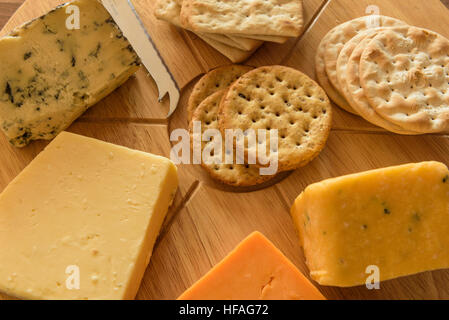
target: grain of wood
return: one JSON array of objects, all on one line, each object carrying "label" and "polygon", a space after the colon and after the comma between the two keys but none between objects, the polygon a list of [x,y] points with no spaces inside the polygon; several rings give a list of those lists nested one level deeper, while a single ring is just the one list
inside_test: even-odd
[{"label": "grain of wood", "polygon": [[3,27],[9,19],[22,3],[22,1],[18,0],[14,1],[4,1],[0,2],[0,28],[4,28]]},{"label": "grain of wood", "polygon": [[[240,190],[223,187],[211,181],[199,166],[179,165],[180,182],[179,202],[190,192],[194,192],[185,206],[176,213],[171,225],[160,239],[142,283],[137,299],[174,299],[208,271],[252,231],[259,230],[272,240],[303,273],[308,273],[293,225],[289,216],[289,207],[300,192],[309,184],[328,178],[381,167],[425,160],[435,160],[449,163],[449,136],[431,135],[416,137],[401,137],[384,131],[369,124],[365,121],[335,108],[333,130],[327,146],[321,155],[308,166],[281,177],[278,185],[271,184],[265,189]],[[154,83],[143,71],[91,110],[80,120],[70,127],[70,131],[131,147],[167,156],[170,150],[169,133],[174,129],[187,127],[187,114],[185,108],[194,83],[188,83],[199,74],[209,69],[229,62],[202,42],[174,29],[166,29],[159,25],[151,30],[157,40],[156,44],[163,43],[169,31],[179,42],[187,43],[186,48],[168,56],[186,84],[183,88],[179,109],[169,121],[163,120],[168,109],[166,101],[162,106],[157,103],[157,90]],[[314,53],[323,35],[337,24],[364,14],[368,5],[378,5],[382,14],[393,16],[423,27],[427,27],[448,36],[447,9],[437,0],[394,1],[384,0],[307,0],[305,4],[306,25],[310,27],[299,41],[295,40],[285,45],[269,44],[260,49],[249,62],[256,66],[279,63],[283,60],[289,65],[314,76]],[[380,283],[381,290],[368,290],[363,287],[344,289],[329,287],[318,287],[328,299],[449,299],[449,271],[442,270]],[[0,135],[0,192],[45,146],[46,142],[36,142],[21,151],[12,147]],[[25,6],[15,14],[8,27],[44,12],[45,8],[59,1],[28,0]],[[146,19],[152,0],[133,1],[149,27],[153,22]],[[0,5],[19,5],[21,0],[0,0]],[[312,20],[326,2],[324,9],[312,25]],[[187,65],[187,61],[194,61],[193,67]],[[192,54],[193,60],[184,59]],[[0,15],[7,15],[2,9]]]}]

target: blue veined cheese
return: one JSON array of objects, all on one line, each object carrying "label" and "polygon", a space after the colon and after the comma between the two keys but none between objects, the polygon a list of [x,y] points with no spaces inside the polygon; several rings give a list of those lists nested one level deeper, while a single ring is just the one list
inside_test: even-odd
[{"label": "blue veined cheese", "polygon": [[[60,132],[64,130],[90,107],[106,96],[122,84],[139,69],[140,61],[129,43],[104,7],[96,0],[77,0],[68,4],[58,7],[42,17],[29,22],[13,31],[10,35],[0,39],[0,125],[11,143],[19,148],[27,145],[31,140],[44,139],[48,140],[53,138]],[[67,5],[76,5],[80,10],[80,29],[69,30],[66,26],[66,22],[70,16],[66,11]]]}]

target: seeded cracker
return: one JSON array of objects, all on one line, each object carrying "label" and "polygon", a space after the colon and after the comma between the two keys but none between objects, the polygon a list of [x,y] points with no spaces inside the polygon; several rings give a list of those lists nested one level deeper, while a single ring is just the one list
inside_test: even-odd
[{"label": "seeded cracker", "polygon": [[252,70],[253,68],[248,66],[232,65],[224,66],[211,71],[201,78],[195,86],[191,95],[189,99],[188,106],[188,115],[189,121],[191,120],[194,112],[199,105],[204,100],[212,94],[216,92],[227,88],[242,75]]},{"label": "seeded cracker", "polygon": [[[220,109],[219,121],[222,132],[227,129],[241,129],[245,131],[249,129],[264,129],[269,132],[274,129],[278,129],[279,137],[279,172],[292,170],[304,166],[314,159],[323,149],[330,132],[332,120],[332,107],[323,89],[311,79],[297,70],[281,66],[270,66],[256,69],[247,73],[232,85],[223,100]],[[246,155],[253,151],[246,145],[244,150]],[[270,150],[273,146],[267,145]]]},{"label": "seeded cracker", "polygon": [[[202,166],[210,175],[214,179],[228,185],[240,187],[245,187],[258,185],[270,180],[274,176],[260,176],[260,168],[254,165],[234,164],[224,164],[225,155],[224,154],[225,143],[223,140],[223,151],[221,155],[214,154],[213,157],[215,157],[220,164],[208,164],[202,161]],[[218,129],[218,114],[220,102],[227,89],[216,92],[210,96],[200,104],[198,108],[195,110],[190,127],[192,142],[195,137],[193,133],[193,121],[201,121],[202,134],[209,129]],[[202,142],[202,153],[208,142]],[[197,137],[195,138],[199,139],[202,137]]]}]

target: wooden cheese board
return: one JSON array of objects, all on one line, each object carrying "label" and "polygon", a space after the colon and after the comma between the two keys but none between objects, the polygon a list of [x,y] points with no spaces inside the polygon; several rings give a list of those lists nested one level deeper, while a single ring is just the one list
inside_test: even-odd
[{"label": "wooden cheese board", "polygon": [[[361,119],[335,107],[333,129],[326,148],[319,157],[306,167],[281,176],[274,183],[251,189],[237,189],[225,187],[210,180],[197,165],[179,165],[180,189],[158,241],[152,258],[136,299],[175,299],[223,258],[242,240],[252,232],[258,230],[268,237],[307,276],[308,271],[289,212],[292,202],[306,186],[324,179],[381,167],[428,160],[435,160],[449,164],[449,135],[437,134],[412,137],[395,135],[378,128]],[[175,129],[187,127],[186,103],[196,79],[204,72],[230,62],[192,34],[156,20],[152,15],[154,0],[132,0],[151,36],[182,90],[178,110],[167,120],[168,98],[159,105],[157,87],[142,68],[135,77],[88,111],[67,130],[128,147],[169,157],[171,147],[170,132]],[[254,66],[284,64],[302,71],[313,77],[315,52],[322,37],[337,24],[369,13],[366,8],[377,6],[381,14],[392,16],[421,27],[429,28],[449,37],[448,10],[440,0],[304,0],[306,28],[303,35],[284,44],[265,44],[245,63]],[[381,290],[369,290],[365,287],[346,288],[318,287],[328,299],[449,299],[449,270],[424,273],[381,283]],[[4,136],[0,134],[0,192],[49,142],[35,142],[22,149],[13,148]],[[22,23],[43,14],[65,0],[27,0],[13,15],[0,33],[4,35]],[[2,0],[0,10],[11,8],[22,0]],[[177,42],[177,51],[170,43]],[[12,299],[1,294],[0,299]]]}]

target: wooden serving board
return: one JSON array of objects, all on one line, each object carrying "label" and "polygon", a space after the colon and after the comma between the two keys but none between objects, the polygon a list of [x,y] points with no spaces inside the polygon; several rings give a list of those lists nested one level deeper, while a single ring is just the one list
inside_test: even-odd
[{"label": "wooden serving board", "polygon": [[[275,183],[252,189],[237,189],[222,186],[209,179],[197,165],[179,165],[180,188],[174,205],[165,224],[136,299],[175,299],[229,253],[238,243],[255,230],[261,231],[281,249],[305,275],[309,274],[289,213],[290,207],[297,196],[307,185],[328,178],[388,166],[427,160],[436,160],[449,164],[449,137],[443,134],[408,137],[389,133],[335,107],[334,125],[327,147],[319,157],[305,168],[283,175]],[[152,13],[155,0],[133,0],[138,12],[166,62],[183,90],[179,107],[171,119],[165,119],[168,109],[168,101],[157,103],[157,88],[143,69],[123,86],[91,109],[70,127],[69,131],[168,157],[171,149],[169,134],[174,128],[187,128],[186,103],[196,79],[205,71],[230,62],[193,35],[154,19]],[[298,69],[314,77],[314,57],[318,44],[326,32],[341,22],[364,15],[368,6],[377,5],[382,14],[402,19],[409,23],[437,31],[449,37],[449,12],[439,0],[305,0],[306,29],[304,35],[283,45],[266,43],[246,64],[257,66],[275,64],[284,64]],[[363,287],[345,289],[330,287],[318,287],[328,299],[449,299],[449,271],[434,271],[381,283],[381,289],[371,291]],[[4,135],[0,133],[0,192],[49,142],[35,142],[23,149],[17,149],[9,145]],[[27,0],[13,15],[0,34],[5,35],[14,27],[44,13],[65,0]],[[0,10],[9,9],[23,0],[0,0]],[[173,42],[178,46],[173,51]],[[11,299],[1,295],[0,299]]]}]

